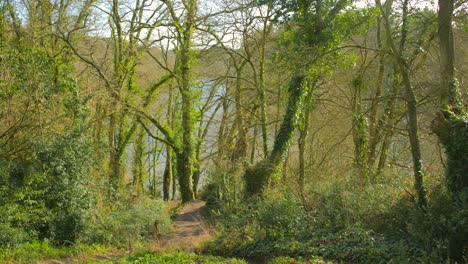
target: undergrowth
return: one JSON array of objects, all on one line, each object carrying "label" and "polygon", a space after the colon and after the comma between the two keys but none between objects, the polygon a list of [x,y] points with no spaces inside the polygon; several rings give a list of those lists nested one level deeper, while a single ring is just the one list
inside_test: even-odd
[{"label": "undergrowth", "polygon": [[398,176],[391,178],[375,179],[361,188],[354,181],[337,182],[321,192],[301,200],[296,197],[290,189],[279,193],[271,193],[261,200],[255,200],[246,205],[240,204],[225,206],[221,203],[213,203],[207,217],[220,231],[216,239],[205,246],[204,252],[215,255],[235,257],[272,257],[287,256],[297,258],[309,258],[319,256],[325,259],[350,263],[443,263],[447,261],[447,231],[451,216],[450,200],[444,185],[436,182],[431,186],[430,201],[425,212],[415,207],[412,195],[406,191],[411,183],[408,177]]},{"label": "undergrowth", "polygon": [[11,248],[0,248],[0,263],[34,263],[46,259],[59,259],[83,255],[91,255],[106,251],[106,247],[99,245],[93,245],[79,244],[71,246],[56,246],[44,241],[33,241],[18,245],[17,247]]}]

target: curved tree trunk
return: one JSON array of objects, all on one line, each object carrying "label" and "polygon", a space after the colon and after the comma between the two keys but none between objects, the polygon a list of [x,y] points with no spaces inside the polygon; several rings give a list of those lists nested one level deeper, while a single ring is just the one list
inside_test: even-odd
[{"label": "curved tree trunk", "polygon": [[302,110],[302,104],[307,94],[307,90],[305,86],[306,78],[303,74],[293,77],[289,84],[289,99],[285,115],[279,131],[276,136],[273,148],[269,156],[256,164],[251,168],[247,169],[244,175],[246,196],[249,198],[262,195],[269,183],[272,176],[279,173],[287,154],[288,149],[292,141],[296,127],[298,122],[298,118]]}]

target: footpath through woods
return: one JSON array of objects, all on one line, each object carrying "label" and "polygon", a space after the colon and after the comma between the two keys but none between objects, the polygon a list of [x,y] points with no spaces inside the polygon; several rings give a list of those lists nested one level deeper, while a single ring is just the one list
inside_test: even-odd
[{"label": "footpath through woods", "polygon": [[177,250],[189,252],[193,252],[197,250],[201,243],[208,241],[211,237],[208,231],[208,227],[202,219],[201,212],[202,208],[205,206],[206,202],[202,201],[194,201],[183,206],[180,212],[173,220],[173,232],[165,236],[160,237],[157,242],[153,246],[152,250],[159,252],[170,250]]}]

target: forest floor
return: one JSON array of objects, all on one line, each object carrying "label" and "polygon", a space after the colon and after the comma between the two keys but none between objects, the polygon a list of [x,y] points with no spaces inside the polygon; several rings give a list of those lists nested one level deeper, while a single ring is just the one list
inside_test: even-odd
[{"label": "forest floor", "polygon": [[[202,218],[201,211],[207,202],[201,201],[194,201],[183,206],[178,214],[173,219],[173,231],[169,234],[161,236],[157,238],[149,244],[149,248],[143,248],[144,251],[151,251],[160,253],[176,251],[187,252],[197,252],[202,244],[212,238],[207,225]],[[102,262],[106,263],[113,262],[113,260],[121,258],[134,253],[131,248],[126,250],[118,250],[111,252],[107,252],[103,254],[98,254],[94,256],[78,256],[57,260],[46,260],[38,262],[40,264],[57,264],[80,263],[97,263]]]},{"label": "forest floor", "polygon": [[201,213],[202,208],[205,206],[206,202],[202,201],[195,201],[185,205],[177,216],[173,220],[173,232],[165,236],[160,237],[153,245],[153,250],[157,252],[165,251],[178,250],[188,252],[195,252],[203,242],[207,241],[212,238],[208,231],[208,227],[202,218]]}]

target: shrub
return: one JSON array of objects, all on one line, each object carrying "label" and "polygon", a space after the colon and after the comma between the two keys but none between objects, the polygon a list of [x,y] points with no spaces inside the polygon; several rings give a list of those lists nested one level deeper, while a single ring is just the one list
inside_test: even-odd
[{"label": "shrub", "polygon": [[248,205],[214,211],[211,215],[221,223],[221,233],[212,243],[208,243],[205,249],[209,253],[227,256],[255,257],[268,256],[279,256],[302,257],[320,256],[326,259],[356,263],[382,263],[445,262],[447,258],[448,231],[453,219],[450,198],[443,185],[432,186],[428,206],[424,212],[415,206],[411,195],[405,191],[410,182],[408,177],[401,176],[390,179],[379,179],[359,190],[352,181],[338,183],[327,191],[317,195],[315,200],[309,200],[306,208],[313,209],[307,212],[291,194],[285,193],[259,200]]},{"label": "shrub", "polygon": [[0,223],[0,247],[14,247],[31,239],[30,235],[27,234],[23,229],[19,228],[13,227],[8,223]]},{"label": "shrub", "polygon": [[[10,161],[7,165],[4,161],[1,166],[0,185],[0,223],[15,229],[20,229],[27,233],[30,239],[47,239],[56,244],[74,243],[78,241],[88,222],[91,203],[91,198],[89,186],[89,176],[94,164],[91,145],[86,136],[80,133],[72,133],[72,134],[46,142],[38,143],[33,146],[34,151],[28,159]],[[13,244],[4,241],[3,244]]]},{"label": "shrub", "polygon": [[[124,205],[119,205],[111,212],[104,214],[98,211],[94,212],[93,218],[86,232],[86,242],[91,243],[100,243],[119,246],[126,246],[130,243],[136,240],[147,239],[154,235],[166,234],[170,229],[170,216],[166,209],[163,201],[159,200],[153,200],[147,199],[136,204]],[[156,222],[158,230],[154,227]]]}]

